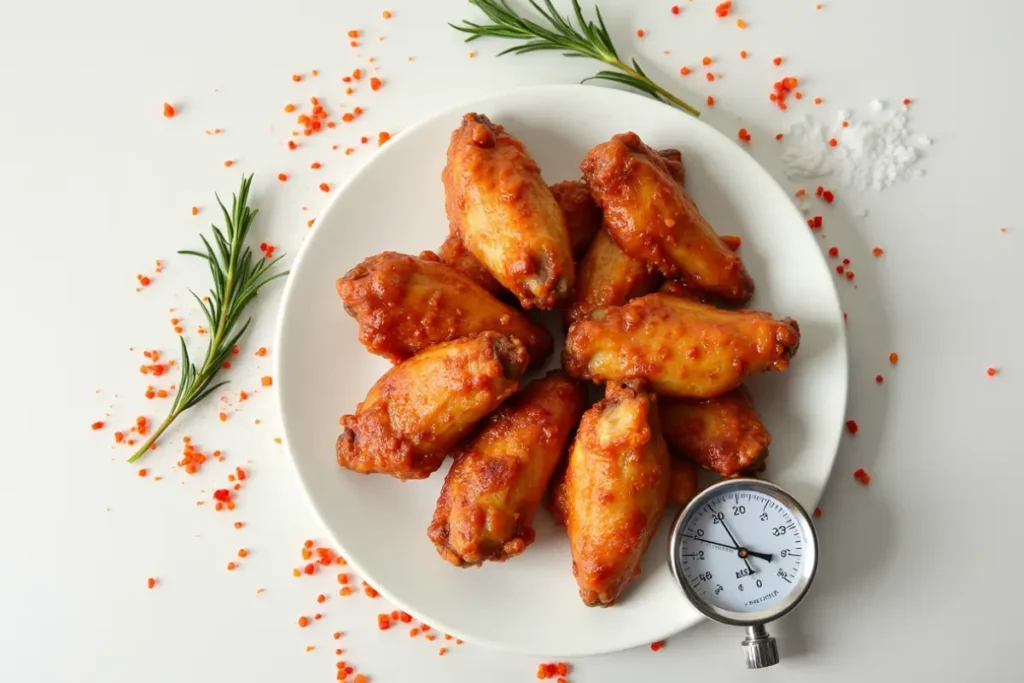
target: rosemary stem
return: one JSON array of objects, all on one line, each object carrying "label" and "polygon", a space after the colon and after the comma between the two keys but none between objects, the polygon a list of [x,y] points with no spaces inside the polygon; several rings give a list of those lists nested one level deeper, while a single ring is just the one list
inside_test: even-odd
[{"label": "rosemary stem", "polygon": [[134,463],[144,455],[177,417],[182,410],[176,409],[170,412],[153,433],[133,455],[128,459],[128,463]]},{"label": "rosemary stem", "polygon": [[678,107],[690,114],[696,117],[700,117],[700,111],[693,107],[650,79],[639,73],[618,59],[608,63],[640,80],[646,81],[662,97],[668,100]]}]

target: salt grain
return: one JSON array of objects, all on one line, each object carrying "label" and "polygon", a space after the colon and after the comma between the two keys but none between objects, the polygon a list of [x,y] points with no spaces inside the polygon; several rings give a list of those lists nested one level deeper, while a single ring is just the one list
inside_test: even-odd
[{"label": "salt grain", "polygon": [[[861,190],[883,190],[896,182],[924,174],[923,169],[912,169],[919,157],[918,147],[929,146],[932,141],[926,136],[912,136],[907,109],[888,109],[881,101],[875,100],[869,104],[870,114],[860,121],[849,111],[840,111],[835,125],[827,127],[807,116],[794,122],[784,137],[784,149],[782,158],[786,175],[792,179],[829,177],[834,184]],[[839,142],[834,148],[828,142],[833,138]]]}]

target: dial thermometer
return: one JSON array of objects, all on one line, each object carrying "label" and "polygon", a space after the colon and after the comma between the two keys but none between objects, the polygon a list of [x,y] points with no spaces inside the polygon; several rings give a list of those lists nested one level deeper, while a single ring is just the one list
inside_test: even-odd
[{"label": "dial thermometer", "polygon": [[688,598],[699,611],[717,622],[746,627],[746,637],[742,642],[748,669],[775,665],[780,660],[775,639],[768,635],[764,625],[790,612],[804,597],[814,578],[817,566],[817,541],[812,523],[804,508],[788,493],[777,485],[761,480],[739,478],[720,482],[699,493],[677,517],[670,535],[670,564],[673,574]]}]

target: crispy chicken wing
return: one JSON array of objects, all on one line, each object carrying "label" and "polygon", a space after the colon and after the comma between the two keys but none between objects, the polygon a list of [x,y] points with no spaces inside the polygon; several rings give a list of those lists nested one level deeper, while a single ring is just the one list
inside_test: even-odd
[{"label": "crispy chicken wing", "polygon": [[698,469],[696,464],[689,460],[681,457],[671,457],[671,479],[668,497],[669,504],[685,505],[698,493]]},{"label": "crispy chicken wing", "polygon": [[762,468],[772,438],[757,414],[749,391],[742,386],[719,397],[701,401],[665,398],[658,401],[664,436],[673,452],[685,457],[707,469],[728,477],[738,474],[749,474]]},{"label": "crispy chicken wing", "polygon": [[438,468],[452,447],[480,421],[516,391],[529,362],[528,354],[519,339],[494,332],[484,332],[474,336],[436,345],[394,367],[379,379],[353,414],[343,416],[339,421],[343,429],[336,442],[336,454],[339,466],[363,473],[386,473],[403,480],[425,478]]},{"label": "crispy chicken wing", "polygon": [[572,291],[574,279],[572,249],[563,214],[551,191],[542,179],[539,168],[520,142],[482,115],[471,113],[465,116],[459,128],[453,132],[442,177],[449,223],[468,249],[506,289],[515,294],[525,308],[552,308]]},{"label": "crispy chicken wing", "polygon": [[500,297],[508,292],[466,248],[458,234],[450,233],[438,251],[439,260],[465,275],[496,297]]},{"label": "crispy chicken wing", "polygon": [[456,566],[477,565],[486,560],[503,561],[522,552],[534,539],[532,521],[555,468],[563,458],[584,406],[584,391],[578,384],[559,370],[532,383],[488,418],[454,455],[455,460],[446,477],[428,533],[441,556]]},{"label": "crispy chicken wing", "polygon": [[640,562],[666,506],[670,482],[670,463],[668,451],[660,431],[656,396],[641,389],[610,382],[605,398],[584,414],[570,456],[564,479],[565,516],[573,560],[573,570],[583,602],[589,606],[613,604],[623,590],[639,572]]},{"label": "crispy chicken wing", "polygon": [[601,230],[595,237],[578,265],[576,286],[569,306],[565,312],[565,327],[569,326],[597,307],[620,305],[632,298],[646,294],[654,290],[661,278],[657,272],[651,272],[645,264],[625,254],[606,230]]},{"label": "crispy chicken wing", "polygon": [[685,186],[685,170],[680,150],[670,149],[659,150],[658,154],[662,159],[669,174],[679,185]]},{"label": "crispy chicken wing", "polygon": [[550,186],[551,191],[563,214],[574,257],[579,258],[584,253],[601,226],[601,212],[592,198],[588,189],[581,181],[563,181]]},{"label": "crispy chicken wing", "polygon": [[753,283],[738,256],[726,246],[699,212],[693,201],[671,174],[663,158],[644,144],[634,132],[616,136],[589,151],[581,166],[586,181],[595,200],[604,212],[605,225],[621,248],[632,257],[655,266],[668,278],[680,277],[702,290],[732,304],[742,304],[753,294]]},{"label": "crispy chicken wing", "polygon": [[393,252],[384,252],[365,260],[337,281],[337,289],[347,311],[359,324],[359,340],[372,352],[396,362],[406,359],[435,344],[486,331],[492,331],[515,336],[525,345],[534,366],[542,364],[552,349],[552,339],[546,329],[534,323],[522,312],[499,301],[465,275],[442,263]]},{"label": "crispy chicken wing", "polygon": [[767,370],[785,371],[799,344],[799,329],[792,319],[774,320],[769,313],[754,311],[725,311],[684,298],[663,293],[653,293],[632,300],[622,306],[596,309],[570,328],[563,353],[563,366],[573,377],[601,382],[643,379],[649,380],[657,393],[670,396],[698,398],[713,398],[737,387],[747,376]]}]

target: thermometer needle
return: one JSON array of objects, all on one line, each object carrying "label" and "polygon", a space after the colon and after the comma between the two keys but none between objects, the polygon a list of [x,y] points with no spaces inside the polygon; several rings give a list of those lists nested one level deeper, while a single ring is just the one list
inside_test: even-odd
[{"label": "thermometer needle", "polygon": [[737,548],[738,552],[738,556],[742,559],[749,573],[753,574],[754,570],[746,558],[749,553],[746,549],[739,547],[738,543],[726,524],[723,516],[720,515],[719,521],[720,521],[723,527],[733,543]]},{"label": "thermometer needle", "polygon": [[[706,543],[730,549],[740,551],[739,547],[712,541],[700,537],[684,534],[682,536]],[[772,557],[771,554],[760,553],[747,549],[747,554],[764,560],[770,562]]]}]

